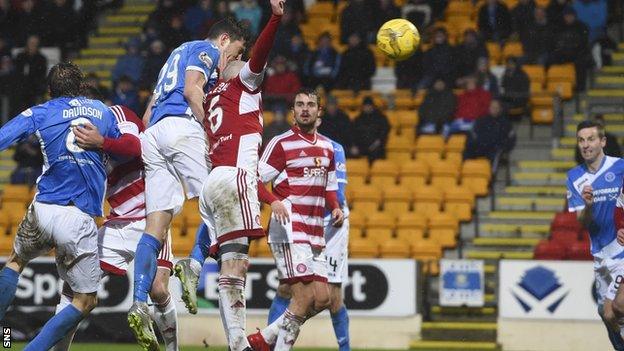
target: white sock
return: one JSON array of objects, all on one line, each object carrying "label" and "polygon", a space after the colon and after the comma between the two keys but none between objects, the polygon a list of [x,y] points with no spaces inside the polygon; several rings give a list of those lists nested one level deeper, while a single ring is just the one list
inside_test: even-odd
[{"label": "white sock", "polygon": [[174,302],[172,300],[170,295],[163,305],[156,304],[154,305],[153,319],[157,326],[164,340],[167,351],[178,351],[177,326],[177,316]]},{"label": "white sock", "polygon": [[[73,330],[69,332],[66,336],[57,343],[53,349],[55,351],[68,351],[70,347],[78,327],[77,325]],[[64,294],[61,294],[60,300],[56,307],[55,314],[57,314],[66,307],[72,303],[72,298]]]},{"label": "white sock", "polygon": [[300,329],[301,325],[305,322],[305,318],[297,316],[293,314],[288,310],[285,310],[283,322],[279,329],[278,336],[275,345],[275,349],[280,351],[284,350],[286,351],[291,350],[298,336]]},{"label": "white sock", "polygon": [[190,267],[193,273],[198,277],[200,276],[202,270],[202,266],[200,263],[193,259],[190,259]]},{"label": "white sock", "polygon": [[246,302],[244,293],[245,283],[246,279],[230,275],[220,275],[218,284],[219,296],[219,302],[227,337],[229,346],[232,351],[241,351],[250,346],[247,340],[245,331],[246,323]]},{"label": "white sock", "polygon": [[269,325],[262,330],[261,329],[261,334],[266,342],[270,345],[271,345],[275,344],[279,331],[279,330],[284,319],[284,314],[282,314],[282,315]]}]

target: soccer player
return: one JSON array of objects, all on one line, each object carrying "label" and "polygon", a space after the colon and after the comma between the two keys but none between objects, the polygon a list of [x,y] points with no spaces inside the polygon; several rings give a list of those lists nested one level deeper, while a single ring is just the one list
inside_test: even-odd
[{"label": "soccer player", "polygon": [[[249,62],[232,61],[222,73],[222,79],[208,95],[205,124],[210,146],[209,156],[213,168],[204,184],[200,201],[200,210],[203,220],[215,228],[211,242],[217,244],[216,256],[220,264],[220,274],[218,282],[219,303],[224,327],[230,349],[234,351],[250,349],[245,335],[246,301],[244,292],[248,261],[249,239],[265,236],[260,221],[260,204],[257,190],[265,190],[263,185],[258,186],[258,171],[259,151],[262,141],[261,85],[268,56],[283,13],[283,0],[271,0],[272,15],[267,25],[257,39]],[[183,297],[191,314],[197,312],[196,294],[197,283],[203,261],[199,262],[193,259],[186,259],[176,265],[175,272],[183,283]]]},{"label": "soccer player", "polygon": [[577,125],[577,144],[584,162],[569,171],[567,175],[567,196],[569,211],[576,212],[579,220],[585,228],[589,231],[591,243],[591,252],[594,257],[595,276],[598,294],[599,313],[607,325],[611,342],[617,350],[624,350],[624,343],[619,335],[619,328],[612,304],[617,292],[619,283],[624,275],[624,248],[617,242],[614,215],[616,204],[624,177],[624,160],[617,158],[606,156],[603,151],[606,141],[604,128],[602,124],[596,121],[583,121]]},{"label": "soccer player", "polygon": [[[335,227],[332,223],[331,213],[326,212],[324,222],[325,227],[324,232],[328,270],[328,280],[330,292],[330,313],[334,330],[340,351],[350,350],[349,335],[349,320],[348,313],[343,301],[342,290],[342,282],[348,275],[348,243],[349,225],[348,216],[349,210],[346,201],[346,186],[347,182],[346,171],[346,158],[344,148],[338,143],[330,139],[334,150],[334,160],[338,185],[338,201],[344,213],[344,221],[341,227]],[[269,311],[268,324],[272,323],[284,313],[290,302],[291,293],[288,284],[280,284]]]},{"label": "soccer player", "polygon": [[70,63],[61,63],[52,67],[47,79],[51,100],[26,110],[11,120],[0,129],[0,150],[5,149],[17,141],[34,134],[39,138],[44,158],[44,170],[37,183],[37,193],[24,218],[18,227],[13,250],[5,266],[0,272],[0,319],[2,319],[15,294],[19,275],[31,259],[55,249],[58,273],[74,292],[73,302],[49,320],[37,336],[26,346],[25,350],[48,350],[73,329],[96,305],[101,271],[99,266],[97,229],[94,217],[102,215],[102,199],[104,195],[106,175],[102,152],[84,150],[75,143],[76,136],[74,131],[82,125],[92,124],[108,138],[118,138],[120,134],[114,114],[101,102],[80,96],[83,75],[78,67]]},{"label": "soccer player", "polygon": [[[145,228],[145,218],[144,169],[141,157],[141,149],[139,134],[145,130],[143,124],[133,111],[124,106],[115,105],[110,107],[116,118],[118,128],[126,138],[113,139],[103,137],[94,127],[87,127],[76,131],[76,144],[85,149],[101,150],[111,155],[107,164],[108,178],[106,198],[111,208],[109,215],[98,233],[98,243],[100,266],[105,274],[125,275],[129,264],[134,258],[138,241]],[[167,351],[178,351],[176,308],[168,289],[169,278],[173,264],[172,260],[171,239],[169,234],[158,257],[158,271],[149,294],[154,304],[153,319],[162,334]],[[61,299],[57,307],[57,314],[72,301],[72,290],[65,284]],[[55,351],[68,350],[75,333],[71,333],[57,345]]]},{"label": "soccer player", "polygon": [[301,326],[305,320],[328,307],[330,302],[330,294],[327,282],[327,263],[325,257],[325,246],[323,218],[326,206],[331,210],[332,225],[339,227],[343,221],[343,215],[337,196],[338,187],[334,159],[334,151],[330,140],[316,133],[317,120],[321,113],[318,94],[314,91],[303,89],[296,94],[293,106],[295,125],[292,129],[272,139],[267,145],[260,160],[259,169],[262,182],[273,182],[274,193],[286,206],[290,213],[291,222],[283,223],[272,217],[269,227],[269,242],[276,264],[281,284],[289,284],[292,297],[287,309],[280,317],[264,329],[255,334],[250,335],[248,339],[254,350],[269,350],[274,343],[276,350],[290,350],[296,340]]},{"label": "soccer player", "polygon": [[236,23],[227,19],[213,24],[206,40],[187,42],[173,50],[160,72],[153,96],[143,118],[147,128],[141,138],[143,157],[145,168],[146,228],[137,246],[134,277],[134,302],[128,314],[128,322],[140,345],[146,350],[156,350],[158,343],[152,328],[147,303],[147,296],[157,270],[157,256],[165,239],[173,216],[181,210],[185,196],[189,199],[199,196],[203,182],[208,176],[205,133],[201,123],[204,119],[203,101],[205,92],[210,88],[210,82],[216,78],[216,70],[239,56],[244,48],[244,30]]}]

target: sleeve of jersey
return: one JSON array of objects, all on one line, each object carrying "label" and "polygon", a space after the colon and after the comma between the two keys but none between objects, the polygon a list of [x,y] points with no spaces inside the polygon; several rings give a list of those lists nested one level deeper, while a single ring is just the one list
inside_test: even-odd
[{"label": "sleeve of jersey", "polygon": [[33,107],[24,111],[5,124],[0,130],[0,150],[3,150],[7,148],[17,141],[22,139],[35,132],[34,114],[35,112]]},{"label": "sleeve of jersey", "polygon": [[273,139],[267,146],[260,160],[258,172],[259,172],[260,180],[264,183],[272,182],[285,168],[285,155],[282,147],[278,140]]},{"label": "sleeve of jersey", "polygon": [[332,155],[328,171],[328,176],[327,180],[326,191],[337,191],[338,189],[338,182],[336,174],[336,165],[334,157]]},{"label": "sleeve of jersey", "polygon": [[581,195],[575,188],[573,183],[569,176],[566,184],[567,188],[568,212],[575,212],[582,211],[585,207],[585,205]]},{"label": "sleeve of jersey", "polygon": [[269,205],[275,201],[276,201],[280,200],[266,188],[264,184],[260,179],[258,182],[258,195],[259,199],[262,203],[269,204]]},{"label": "sleeve of jersey", "polygon": [[209,82],[213,73],[218,65],[219,57],[219,51],[207,42],[206,45],[197,45],[194,49],[190,51],[187,63],[186,70],[189,70],[201,72],[204,76],[206,82]]}]

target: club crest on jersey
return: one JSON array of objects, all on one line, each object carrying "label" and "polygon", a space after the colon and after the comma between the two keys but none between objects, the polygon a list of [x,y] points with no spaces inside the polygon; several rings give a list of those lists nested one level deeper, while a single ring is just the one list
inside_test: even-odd
[{"label": "club crest on jersey", "polygon": [[607,182],[611,182],[615,180],[615,174],[612,172],[607,172],[604,177]]},{"label": "club crest on jersey", "polygon": [[307,266],[305,264],[301,263],[299,264],[298,264],[296,268],[299,273],[305,273],[307,270]]},{"label": "club crest on jersey", "polygon": [[213,62],[212,60],[206,52],[201,52],[198,57],[200,61],[201,61],[209,68],[211,68],[213,64]]},{"label": "club crest on jersey", "polygon": [[322,161],[320,157],[316,157],[315,156],[314,161],[316,167],[321,167],[322,163]]}]

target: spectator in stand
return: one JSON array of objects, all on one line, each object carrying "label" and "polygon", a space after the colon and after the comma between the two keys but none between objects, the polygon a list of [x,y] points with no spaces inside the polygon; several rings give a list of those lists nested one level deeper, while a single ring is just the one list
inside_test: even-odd
[{"label": "spectator in stand", "polygon": [[546,9],[548,21],[551,24],[558,27],[563,25],[563,12],[566,7],[570,4],[571,0],[551,0],[549,4]]},{"label": "spectator in stand", "polygon": [[377,23],[375,13],[376,8],[374,2],[369,0],[350,0],[348,5],[345,7],[340,16],[340,42],[344,44],[348,44],[348,39],[352,33],[357,32],[360,36],[367,43],[373,42],[374,37],[378,28],[376,26]]},{"label": "spectator in stand", "polygon": [[[282,54],[295,65],[295,70],[300,79],[305,79],[304,71],[304,67],[310,56],[310,51],[302,36],[299,34],[295,34],[291,39],[290,44],[285,52]],[[303,81],[304,85],[308,85],[308,81]]]},{"label": "spectator in stand", "polygon": [[546,65],[549,61],[549,56],[553,46],[555,28],[549,22],[544,8],[536,7],[534,13],[534,17],[532,25],[527,27],[524,31],[520,32],[520,39],[523,46],[524,56],[523,61],[530,64],[535,64]]},{"label": "spectator in stand", "polygon": [[[488,58],[484,57],[480,57],[477,62],[477,68],[475,74],[477,78],[477,84],[485,90],[489,92],[494,97],[499,96],[499,81],[495,75],[490,71],[490,67]],[[464,85],[463,80],[457,85]]]},{"label": "spectator in stand", "polygon": [[460,78],[474,73],[477,68],[477,62],[479,58],[483,57],[487,58],[489,55],[484,43],[480,39],[477,32],[471,29],[469,29],[464,32],[464,39],[462,43],[456,47],[456,51],[457,73]]},{"label": "spectator in stand", "polygon": [[371,89],[371,80],[376,70],[376,64],[374,54],[361,39],[358,33],[352,33],[349,38],[348,49],[342,55],[336,85],[339,89],[350,89],[356,91]]},{"label": "spectator in stand", "polygon": [[588,39],[590,47],[592,47],[594,43],[606,36],[607,32],[607,0],[576,0],[572,5],[576,13],[579,20],[587,26],[588,30]]},{"label": "spectator in stand", "polygon": [[133,111],[138,114],[141,107],[139,103],[139,99],[138,92],[135,87],[131,79],[126,76],[121,76],[111,98],[112,105],[122,105],[127,107]]},{"label": "spectator in stand", "polygon": [[286,106],[291,100],[292,102],[296,93],[301,87],[301,83],[296,73],[289,69],[287,59],[282,56],[276,56],[273,60],[272,64],[264,83],[264,88],[263,101],[271,110],[270,106],[274,106],[276,104]]},{"label": "spectator in stand", "polygon": [[412,56],[405,60],[396,62],[394,71],[396,79],[396,89],[407,89],[416,90],[423,77],[423,71],[425,70],[423,66],[423,53],[419,47]]},{"label": "spectator in stand", "polygon": [[89,86],[95,89],[97,96],[103,99],[100,99],[108,105],[112,105],[110,98],[111,94],[110,90],[105,86],[101,82],[99,78],[95,72],[91,72],[86,75],[85,80],[85,85]]},{"label": "spectator in stand", "polygon": [[269,141],[274,137],[287,131],[292,127],[288,122],[286,117],[286,113],[284,108],[279,108],[274,111],[274,116],[273,120],[264,127],[263,134],[263,145],[266,146]]},{"label": "spectator in stand", "polygon": [[432,18],[432,12],[431,7],[427,0],[408,0],[406,4],[402,8],[402,15],[401,17],[406,19],[413,23],[417,28],[424,28],[428,26],[431,22]]},{"label": "spectator in stand", "polygon": [[352,124],[347,114],[338,107],[336,98],[331,95],[327,97],[327,100],[322,117],[322,123],[317,130],[322,134],[339,143],[348,151],[352,144]]},{"label": "spectator in stand", "polygon": [[42,15],[36,6],[34,0],[25,0],[21,2],[21,10],[15,19],[14,37],[15,45],[18,46],[24,46],[29,35],[41,35]]},{"label": "spectator in stand", "polygon": [[576,88],[579,92],[585,90],[586,80],[586,70],[592,65],[592,60],[588,44],[588,32],[587,28],[584,24],[577,20],[575,12],[572,7],[566,7],[563,12],[563,24],[557,31],[555,35],[553,52],[551,58],[553,64],[572,63],[575,65],[576,75]]},{"label": "spectator in stand", "polygon": [[160,34],[158,29],[156,25],[148,22],[146,25],[144,30],[139,39],[140,41],[140,54],[145,57],[149,54],[151,44],[155,41],[160,39]]},{"label": "spectator in stand", "polygon": [[19,90],[18,99],[19,109],[24,110],[40,102],[46,92],[47,59],[39,52],[39,37],[33,35],[28,38],[23,52],[17,55],[14,61],[18,81],[20,84],[14,88]]},{"label": "spectator in stand", "polygon": [[[295,18],[298,23],[307,20],[305,3],[304,0],[288,0],[285,4],[285,10],[292,12]],[[268,0],[263,0],[267,3],[271,2]],[[268,7],[263,7],[266,8]],[[268,15],[268,10],[267,13]]]},{"label": "spectator in stand", "polygon": [[213,24],[225,18],[235,18],[234,14],[230,10],[229,6],[228,1],[224,0],[218,0],[216,3],[214,15],[209,19],[202,24],[200,31],[200,38],[206,38],[209,31]]},{"label": "spectator in stand", "polygon": [[[614,134],[605,131],[606,144],[603,151],[606,156],[621,158],[622,154],[621,148],[619,144],[618,139]],[[581,155],[578,146],[575,150],[575,161],[579,164],[585,162]],[[604,116],[602,114],[594,115],[594,120],[605,126]]]},{"label": "spectator in stand", "polygon": [[144,58],[140,55],[139,48],[140,44],[138,39],[131,39],[125,44],[126,48],[126,54],[118,58],[112,72],[111,77],[114,87],[121,76],[127,76],[132,80],[134,84],[138,83],[140,78],[144,62]]},{"label": "spectator in stand", "polygon": [[294,36],[301,36],[302,34],[295,17],[292,11],[286,10],[283,15],[281,20],[280,25],[275,37],[272,53],[276,55],[280,55],[285,56],[290,58],[288,53]]},{"label": "spectator in stand", "polygon": [[422,103],[418,108],[418,112],[419,120],[417,128],[417,134],[440,134],[444,125],[453,121],[453,116],[457,103],[457,99],[451,88],[447,86],[443,79],[437,79],[429,89]]},{"label": "spectator in stand", "polygon": [[434,30],[433,39],[433,44],[431,48],[425,52],[423,58],[424,76],[419,84],[419,89],[428,89],[435,79],[444,79],[448,86],[454,82],[457,63],[454,57],[454,50],[449,43],[446,29],[442,28],[438,28]]},{"label": "spectator in stand", "polygon": [[186,10],[184,17],[184,25],[187,31],[189,32],[193,39],[204,39],[206,38],[201,36],[202,25],[206,22],[212,19],[213,15],[212,6],[211,0],[200,0],[196,5]]},{"label": "spectator in stand", "polygon": [[235,11],[235,15],[237,20],[247,22],[249,23],[249,29],[251,33],[255,36],[259,33],[260,23],[262,19],[262,9],[258,5],[257,0],[242,0],[239,7]]},{"label": "spectator in stand", "polygon": [[[17,80],[11,56],[7,55],[0,56],[0,125],[7,121],[10,116],[16,116],[20,111],[16,109],[16,103],[15,99],[16,95],[15,88],[17,84]],[[6,115],[2,115],[6,112]]]},{"label": "spectator in stand", "polygon": [[443,131],[445,137],[451,134],[468,132],[471,130],[475,120],[486,115],[492,98],[491,94],[478,85],[478,81],[476,76],[469,76],[465,81],[465,91],[460,94],[457,99],[457,108],[455,112],[455,118],[452,122],[445,125]]},{"label": "spectator in stand", "polygon": [[157,7],[149,16],[147,22],[148,25],[153,25],[159,33],[165,33],[169,26],[173,17],[180,15],[184,9],[180,4],[179,0],[159,0],[159,3]]},{"label": "spectator in stand", "polygon": [[321,85],[327,91],[332,89],[340,66],[340,60],[341,58],[338,52],[333,48],[331,35],[327,32],[323,32],[319,37],[317,41],[317,48],[310,56],[304,68],[304,73],[308,80],[308,83],[314,87]]},{"label": "spectator in stand", "polygon": [[354,121],[352,130],[353,142],[351,149],[351,154],[356,157],[361,156],[367,156],[370,161],[385,157],[385,149],[390,126],[386,116],[375,106],[373,100],[369,97],[365,97],[363,101],[362,112],[358,115]]},{"label": "spectator in stand", "polygon": [[380,0],[379,8],[376,12],[377,18],[377,28],[380,28],[382,24],[392,19],[401,18],[401,9],[395,5],[394,0]]},{"label": "spectator in stand", "polygon": [[157,80],[160,70],[166,61],[168,56],[163,43],[159,40],[156,40],[151,43],[149,53],[144,63],[139,84],[140,89],[143,89],[151,91]]},{"label": "spectator in stand", "polygon": [[511,123],[504,112],[502,104],[499,100],[493,99],[489,105],[489,113],[485,116],[480,118],[475,121],[472,129],[468,136],[466,148],[464,154],[464,159],[469,159],[482,157],[486,157],[492,162],[499,151],[511,149],[513,140]]},{"label": "spectator in stand", "polygon": [[17,166],[10,176],[10,180],[11,184],[25,184],[31,186],[35,184],[42,172],[43,158],[39,141],[35,135],[33,134],[25,140],[18,143],[12,159],[17,162]]},{"label": "spectator in stand", "polygon": [[0,35],[0,57],[7,56],[12,56],[11,53],[11,48],[10,48],[6,38],[5,38]]},{"label": "spectator in stand", "polygon": [[432,86],[427,92],[423,101],[418,110],[419,120],[419,124],[416,131],[420,134],[438,134],[442,131],[442,127],[446,124],[452,122],[457,103],[457,99],[451,88],[446,85],[445,81],[441,79],[437,79]]},{"label": "spectator in stand", "polygon": [[170,50],[174,49],[183,43],[191,40],[191,36],[190,34],[183,25],[183,21],[181,16],[174,16],[171,20],[170,26],[163,34],[162,32],[161,38],[167,48]]},{"label": "spectator in stand", "polygon": [[78,18],[76,13],[70,4],[65,0],[54,0],[44,11],[42,15],[45,20],[43,23],[42,34],[43,36],[42,41],[45,46],[58,46],[62,50],[64,55],[70,49],[74,48],[74,42],[76,38],[76,30],[78,22]]},{"label": "spectator in stand", "polygon": [[511,10],[511,15],[513,28],[513,32],[520,33],[524,32],[533,25],[534,15],[536,5],[534,0],[519,0],[518,4]]},{"label": "spectator in stand", "polygon": [[502,86],[503,92],[501,99],[507,110],[516,109],[525,109],[528,104],[530,95],[530,81],[528,75],[524,71],[518,61],[515,57],[508,58],[502,80]]},{"label": "spectator in stand", "polygon": [[15,18],[15,13],[12,8],[10,0],[0,0],[0,35],[5,39],[10,39],[14,32]]},{"label": "spectator in stand", "polygon": [[498,0],[487,0],[485,5],[480,8],[478,15],[478,28],[484,38],[488,41],[503,42],[509,37],[512,32],[511,16],[507,6]]}]

